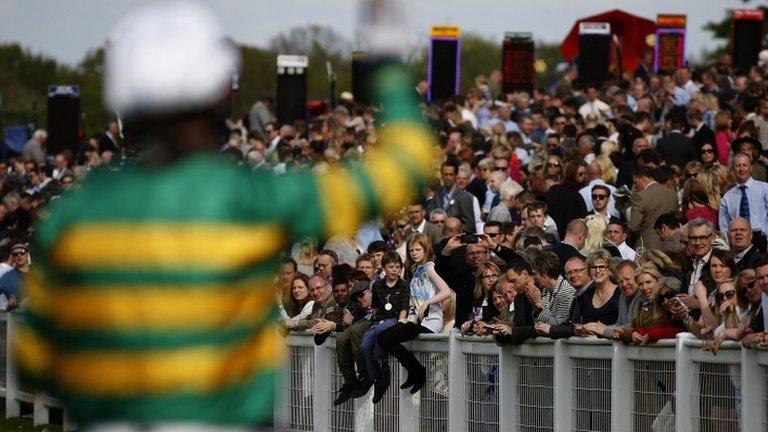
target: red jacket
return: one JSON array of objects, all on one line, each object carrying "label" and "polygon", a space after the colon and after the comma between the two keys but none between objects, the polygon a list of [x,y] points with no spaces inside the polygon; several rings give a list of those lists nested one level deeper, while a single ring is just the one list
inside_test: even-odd
[{"label": "red jacket", "polygon": [[635,328],[632,330],[644,336],[648,335],[649,342],[655,342],[661,339],[671,339],[675,338],[677,334],[686,331],[686,329],[675,322],[665,318],[661,323],[655,326]]}]

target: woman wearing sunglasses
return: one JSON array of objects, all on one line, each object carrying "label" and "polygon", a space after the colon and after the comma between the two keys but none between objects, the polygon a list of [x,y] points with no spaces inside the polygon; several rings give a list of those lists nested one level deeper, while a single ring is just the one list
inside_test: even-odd
[{"label": "woman wearing sunglasses", "polygon": [[663,339],[675,338],[677,334],[685,330],[684,326],[672,316],[671,308],[676,301],[676,297],[680,292],[681,283],[678,279],[667,277],[662,278],[656,267],[645,265],[639,268],[636,275],[636,280],[643,299],[636,312],[630,327],[614,329],[612,333],[613,338],[629,344],[647,344]]},{"label": "woman wearing sunglasses", "polygon": [[714,147],[714,143],[704,142],[701,146],[699,150],[699,159],[705,169],[707,169],[718,163],[715,146]]}]

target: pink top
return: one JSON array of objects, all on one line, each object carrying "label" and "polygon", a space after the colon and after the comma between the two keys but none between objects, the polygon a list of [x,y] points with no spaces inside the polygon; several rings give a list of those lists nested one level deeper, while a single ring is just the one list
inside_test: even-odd
[{"label": "pink top", "polygon": [[716,149],[717,156],[719,163],[723,165],[727,165],[728,163],[730,152],[730,144],[733,139],[733,132],[730,130],[724,130],[720,131],[717,131],[715,135]]}]

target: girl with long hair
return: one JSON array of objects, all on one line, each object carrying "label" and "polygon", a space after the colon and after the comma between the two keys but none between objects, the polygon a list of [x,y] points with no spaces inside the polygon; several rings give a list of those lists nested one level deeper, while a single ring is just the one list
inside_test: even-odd
[{"label": "girl with long hair", "polygon": [[300,321],[305,319],[309,316],[314,305],[309,289],[309,277],[299,272],[294,278],[291,284],[291,300],[294,311],[299,311],[295,316],[289,316],[283,307],[279,307],[279,311],[283,320],[283,324],[287,330],[294,329]]},{"label": "girl with long hair", "polygon": [[434,268],[434,254],[428,237],[422,234],[414,234],[408,239],[407,244],[406,274],[410,277],[411,305],[406,319],[400,320],[397,324],[381,333],[378,338],[378,342],[385,351],[394,356],[407,371],[408,375],[406,382],[401,385],[401,389],[411,388],[411,394],[417,393],[424,385],[426,381],[426,369],[413,354],[404,347],[401,343],[414,339],[423,333],[438,333],[442,331],[444,325],[443,318],[443,302],[450,297],[451,291],[447,284],[437,273]]},{"label": "girl with long hair", "polygon": [[682,204],[682,208],[686,221],[690,221],[700,217],[711,222],[716,227],[718,223],[718,210],[714,208],[710,205],[710,198],[703,184],[696,178],[692,178],[685,182],[683,189]]}]

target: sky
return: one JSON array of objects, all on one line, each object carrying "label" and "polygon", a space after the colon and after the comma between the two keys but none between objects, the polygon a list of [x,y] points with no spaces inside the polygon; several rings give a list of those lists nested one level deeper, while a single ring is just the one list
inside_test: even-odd
[{"label": "sky", "polygon": [[[536,40],[559,43],[567,34],[576,19],[616,8],[654,20],[657,13],[682,13],[688,16],[687,55],[698,56],[703,48],[712,48],[717,44],[701,28],[707,21],[723,19],[728,8],[756,7],[761,2],[753,0],[746,4],[740,0],[465,0],[409,0],[404,3],[410,31],[409,43],[414,45],[426,41],[429,26],[436,24],[460,25],[463,32],[473,32],[501,43],[504,31],[532,31]],[[102,46],[112,28],[125,14],[141,5],[157,2],[148,0],[0,0],[0,43],[16,42],[36,53],[44,54],[71,65],[77,64],[89,50]],[[315,24],[329,26],[351,41],[355,32],[359,0],[197,0],[209,7],[220,19],[227,33],[238,43],[265,47],[271,37],[296,26]]]}]

